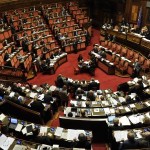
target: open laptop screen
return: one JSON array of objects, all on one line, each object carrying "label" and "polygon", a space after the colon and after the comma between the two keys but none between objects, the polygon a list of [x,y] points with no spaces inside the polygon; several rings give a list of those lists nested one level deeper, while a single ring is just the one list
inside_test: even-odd
[{"label": "open laptop screen", "polygon": [[16,124],[17,124],[18,120],[14,118],[11,118],[10,121],[11,123]]},{"label": "open laptop screen", "polygon": [[108,116],[108,121],[109,123],[113,123],[113,121],[115,117],[115,115],[111,115],[113,116]]}]

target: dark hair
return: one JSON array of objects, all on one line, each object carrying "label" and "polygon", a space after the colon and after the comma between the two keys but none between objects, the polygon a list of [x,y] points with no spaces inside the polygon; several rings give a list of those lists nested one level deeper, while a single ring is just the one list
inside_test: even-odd
[{"label": "dark hair", "polygon": [[72,111],[71,113],[70,111],[68,114],[68,117],[72,117],[73,115]]}]

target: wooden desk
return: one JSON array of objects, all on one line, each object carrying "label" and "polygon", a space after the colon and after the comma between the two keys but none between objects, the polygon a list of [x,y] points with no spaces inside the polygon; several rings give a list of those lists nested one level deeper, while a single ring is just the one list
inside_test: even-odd
[{"label": "wooden desk", "polygon": [[114,75],[115,73],[115,66],[114,65],[110,65],[110,64],[104,61],[98,60],[98,67],[108,74],[110,75]]},{"label": "wooden desk", "polygon": [[132,33],[127,33],[127,40],[134,43],[139,44],[141,44],[141,41],[142,37],[140,36],[138,36]]}]

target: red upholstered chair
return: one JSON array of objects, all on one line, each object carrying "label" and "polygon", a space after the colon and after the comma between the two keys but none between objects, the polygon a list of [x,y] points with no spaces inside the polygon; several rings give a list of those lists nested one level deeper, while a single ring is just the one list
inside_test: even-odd
[{"label": "red upholstered chair", "polygon": [[117,44],[116,43],[112,43],[112,49],[111,47],[112,52],[115,52],[116,50]]},{"label": "red upholstered chair", "polygon": [[109,41],[107,47],[109,49],[113,48],[112,47],[112,43],[113,42]]},{"label": "red upholstered chair", "polygon": [[145,57],[140,55],[138,60],[141,65],[143,65],[145,60],[147,59]]},{"label": "red upholstered chair", "polygon": [[127,59],[132,60],[134,56],[134,51],[132,50],[128,50],[127,57]]},{"label": "red upholstered chair", "polygon": [[122,47],[122,46],[117,44],[116,49],[115,53],[116,52],[118,54],[120,54]]},{"label": "red upholstered chair", "polygon": [[119,69],[122,74],[123,74],[127,73],[129,62],[127,61],[125,61],[123,65],[123,67],[122,65]]},{"label": "red upholstered chair", "polygon": [[144,64],[142,66],[142,71],[147,72],[145,71],[149,72],[150,70],[150,60],[148,59],[147,58],[144,62]]},{"label": "red upholstered chair", "polygon": [[115,58],[114,65],[117,66],[120,62],[120,57],[116,56]]},{"label": "red upholstered chair", "polygon": [[134,56],[132,60],[134,63],[135,61],[135,60],[139,58],[139,53],[138,52],[134,52]]},{"label": "red upholstered chair", "polygon": [[104,47],[107,48],[108,44],[108,43],[107,39],[104,43]]},{"label": "red upholstered chair", "polygon": [[116,66],[116,68],[119,70],[120,67],[121,69],[124,65],[125,61],[126,60],[122,59],[120,61]]},{"label": "red upholstered chair", "polygon": [[115,61],[116,55],[114,54],[113,53],[111,60],[110,60],[113,64]]},{"label": "red upholstered chair", "polygon": [[122,47],[122,49],[120,55],[124,57],[126,57],[128,49],[126,47]]}]

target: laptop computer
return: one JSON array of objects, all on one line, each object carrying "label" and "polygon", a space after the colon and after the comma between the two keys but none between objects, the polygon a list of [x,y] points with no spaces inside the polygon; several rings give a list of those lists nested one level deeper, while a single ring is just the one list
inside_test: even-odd
[{"label": "laptop computer", "polygon": [[15,129],[17,127],[18,121],[16,118],[10,118],[10,123],[9,128],[11,129]]}]

